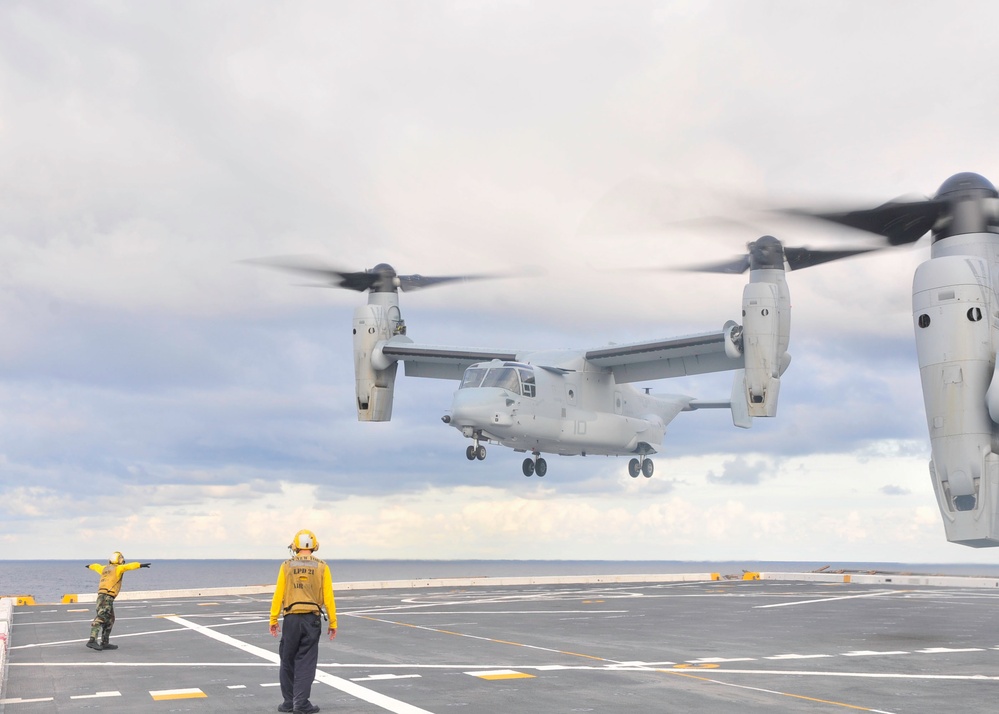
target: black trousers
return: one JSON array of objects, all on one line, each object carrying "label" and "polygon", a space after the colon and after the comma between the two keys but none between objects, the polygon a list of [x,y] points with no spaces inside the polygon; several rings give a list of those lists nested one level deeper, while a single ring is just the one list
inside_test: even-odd
[{"label": "black trousers", "polygon": [[280,684],[284,702],[291,702],[294,709],[303,709],[310,704],[309,699],[318,661],[319,640],[321,633],[321,617],[317,612],[306,614],[286,614],[283,619],[283,630],[279,645],[280,665]]}]

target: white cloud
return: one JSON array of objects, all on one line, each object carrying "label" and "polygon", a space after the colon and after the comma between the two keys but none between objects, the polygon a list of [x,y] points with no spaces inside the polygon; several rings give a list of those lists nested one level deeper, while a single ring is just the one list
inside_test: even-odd
[{"label": "white cloud", "polygon": [[[265,556],[306,524],[346,557],[805,558],[960,559],[975,553],[945,544],[926,470],[927,445],[912,347],[909,283],[927,249],[887,252],[792,275],[792,354],[778,419],[735,431],[727,414],[684,413],[672,426],[652,480],[628,478],[623,459],[552,459],[545,481],[520,476],[520,456],[493,447],[485,463],[467,463],[461,437],[440,423],[454,384],[399,378],[393,423],[374,425],[354,421],[349,315],[364,296],[293,288],[294,279],[237,263],[244,258],[314,252],[350,269],[388,261],[406,273],[522,271],[526,277],[403,296],[411,335],[428,342],[490,347],[580,347],[716,329],[740,310],[740,278],[642,271],[728,257],[764,230],[792,244],[823,246],[864,237],[748,209],[850,199],[871,206],[905,192],[932,193],[949,174],[966,169],[999,176],[989,110],[996,100],[988,31],[999,12],[986,2],[956,14],[931,1],[900,15],[887,5],[769,1],[750,5],[722,2],[546,5],[463,3],[308,5],[174,3],[136,6],[5,4],[0,13],[0,191],[0,544],[16,553],[43,530],[77,534],[63,555],[77,557],[121,539],[160,557]],[[726,396],[729,377],[653,385],[657,391]],[[680,224],[709,216],[735,220]]]}]

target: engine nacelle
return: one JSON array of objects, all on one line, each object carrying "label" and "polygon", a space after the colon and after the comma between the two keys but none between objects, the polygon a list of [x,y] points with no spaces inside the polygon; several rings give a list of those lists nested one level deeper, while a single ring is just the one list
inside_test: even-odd
[{"label": "engine nacelle", "polygon": [[390,421],[394,396],[394,387],[398,363],[387,361],[381,354],[380,346],[403,329],[398,305],[369,304],[355,309],[353,324],[353,339],[357,414],[359,421]]},{"label": "engine nacelle", "polygon": [[781,339],[781,300],[778,285],[770,282],[749,282],[744,289],[743,300],[743,324],[742,337],[745,372],[745,385],[749,416],[771,417],[776,415],[780,383],[780,375],[784,368],[786,341]]},{"label": "engine nacelle", "polygon": [[918,266],[913,283],[913,310],[915,338],[932,453],[930,473],[949,541],[976,547],[999,546],[999,456],[995,452],[997,426],[990,411],[999,412],[995,367],[996,355],[992,346],[989,271],[986,261],[976,257],[955,255],[934,258]]}]

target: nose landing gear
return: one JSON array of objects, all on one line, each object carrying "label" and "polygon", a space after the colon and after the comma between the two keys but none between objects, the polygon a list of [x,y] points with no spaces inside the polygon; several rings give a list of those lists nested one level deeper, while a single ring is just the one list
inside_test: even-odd
[{"label": "nose landing gear", "polygon": [[466,458],[470,461],[477,460],[484,460],[486,456],[486,450],[485,446],[479,443],[480,434],[476,433],[473,438],[474,444],[467,447],[466,452]]},{"label": "nose landing gear", "polygon": [[547,464],[544,458],[540,456],[540,453],[535,453],[535,459],[527,458],[524,460],[522,468],[525,476],[529,477],[533,474],[536,473],[538,477],[544,477],[547,471]]},{"label": "nose landing gear", "polygon": [[633,478],[637,478],[640,473],[649,479],[652,476],[654,471],[654,464],[651,458],[643,455],[639,458],[632,458],[629,463],[628,467],[629,475]]}]

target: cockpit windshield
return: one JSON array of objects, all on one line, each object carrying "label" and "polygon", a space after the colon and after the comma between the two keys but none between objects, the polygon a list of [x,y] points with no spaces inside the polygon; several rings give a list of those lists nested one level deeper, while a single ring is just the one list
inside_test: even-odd
[{"label": "cockpit windshield", "polygon": [[535,376],[532,368],[525,365],[508,365],[489,367],[478,365],[470,367],[466,370],[459,389],[483,387],[501,388],[516,394],[531,397],[535,397]]}]

